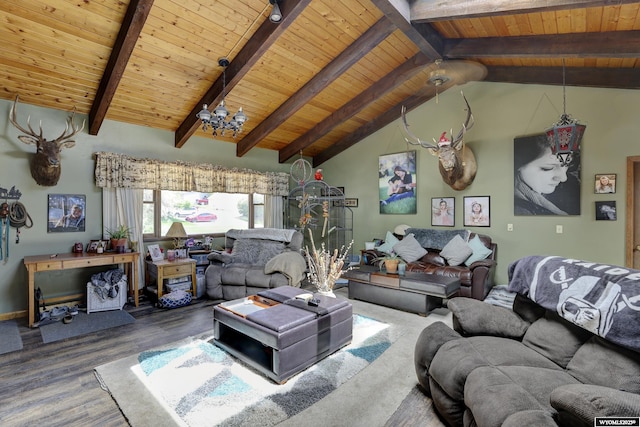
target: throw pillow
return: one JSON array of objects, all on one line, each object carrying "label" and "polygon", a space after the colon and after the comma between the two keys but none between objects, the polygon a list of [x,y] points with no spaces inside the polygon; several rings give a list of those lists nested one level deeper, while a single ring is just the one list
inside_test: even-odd
[{"label": "throw pillow", "polygon": [[473,252],[471,248],[460,236],[456,235],[449,241],[441,251],[440,255],[446,259],[449,265],[453,266],[457,266],[463,263]]},{"label": "throw pillow", "polygon": [[474,262],[485,259],[492,254],[492,250],[486,247],[482,242],[477,235],[468,242],[469,247],[471,248],[473,252],[471,256],[464,262],[466,266],[470,266]]},{"label": "throw pillow", "polygon": [[400,240],[395,237],[390,231],[387,231],[385,239],[385,243],[377,247],[376,249],[382,252],[389,253],[393,250],[394,245],[396,245]]},{"label": "throw pillow", "polygon": [[403,260],[409,263],[416,261],[420,259],[427,254],[427,250],[422,247],[415,238],[413,234],[409,234],[404,237],[402,241],[400,241],[393,246],[393,251],[399,255]]}]

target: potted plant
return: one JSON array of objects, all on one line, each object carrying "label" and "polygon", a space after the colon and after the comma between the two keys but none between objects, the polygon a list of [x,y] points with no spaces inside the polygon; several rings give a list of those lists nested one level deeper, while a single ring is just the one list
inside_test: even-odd
[{"label": "potted plant", "polygon": [[126,247],[130,236],[132,232],[130,228],[123,224],[113,229],[107,229],[106,231],[110,238],[111,249],[115,251],[118,246],[122,246]]},{"label": "potted plant", "polygon": [[401,262],[403,262],[402,258],[399,255],[392,251],[392,252],[386,254],[375,258],[373,262],[378,263],[381,265],[384,264],[386,271],[393,274],[397,273],[398,265]]}]

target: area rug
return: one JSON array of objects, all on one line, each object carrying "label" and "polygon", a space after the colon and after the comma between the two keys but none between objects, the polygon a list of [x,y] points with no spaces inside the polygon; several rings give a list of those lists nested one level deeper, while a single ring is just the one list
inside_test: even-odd
[{"label": "area rug", "polygon": [[21,350],[23,347],[23,343],[19,331],[18,326],[15,320],[9,320],[0,322],[0,354],[3,354],[11,352]]},{"label": "area rug", "polygon": [[114,310],[110,311],[96,312],[88,314],[81,311],[76,315],[71,323],[66,324],[61,321],[40,326],[39,328],[44,343],[49,343],[91,333],[110,328],[133,323],[135,320],[129,313],[123,310]]},{"label": "area rug", "polygon": [[[211,335],[190,338],[158,350],[144,352],[124,362],[116,361],[96,368],[96,376],[105,389],[109,390],[133,427],[144,425],[223,426],[272,426],[296,414],[317,402],[354,376],[382,354],[396,339],[393,326],[362,315],[354,315],[354,326],[352,343],[290,379],[284,385],[279,385],[226,353],[213,344]],[[124,366],[132,371],[136,380],[128,379],[125,388],[139,387],[135,394],[148,393],[154,396],[154,400],[171,419],[171,424],[162,413],[155,413],[156,419],[133,420],[127,413],[128,402],[112,392],[112,386],[122,381]]]}]

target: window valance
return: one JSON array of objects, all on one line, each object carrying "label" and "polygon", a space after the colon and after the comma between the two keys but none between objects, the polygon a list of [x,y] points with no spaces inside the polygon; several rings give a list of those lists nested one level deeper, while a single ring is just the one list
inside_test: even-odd
[{"label": "window valance", "polygon": [[289,175],[281,172],[260,172],[247,169],[230,168],[204,163],[195,163],[178,161],[174,162],[168,162],[152,159],[140,159],[117,153],[97,152],[96,157],[95,179],[97,187],[130,188],[161,190],[215,192],[242,193],[256,193],[277,196],[287,196],[289,191]]}]

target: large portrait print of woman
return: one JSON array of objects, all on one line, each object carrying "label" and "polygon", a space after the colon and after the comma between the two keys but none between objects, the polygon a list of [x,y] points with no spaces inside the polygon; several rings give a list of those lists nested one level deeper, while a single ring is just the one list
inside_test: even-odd
[{"label": "large portrait print of woman", "polygon": [[563,166],[558,158],[553,154],[544,134],[514,138],[514,215],[580,215],[580,152],[574,152],[571,161],[568,165]]}]

